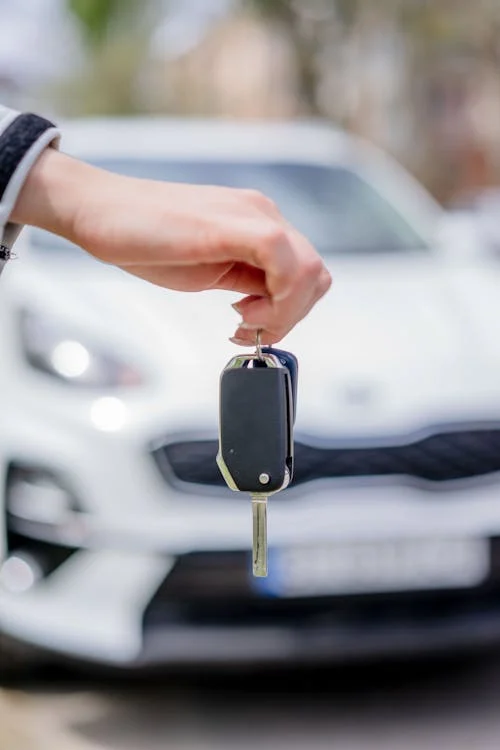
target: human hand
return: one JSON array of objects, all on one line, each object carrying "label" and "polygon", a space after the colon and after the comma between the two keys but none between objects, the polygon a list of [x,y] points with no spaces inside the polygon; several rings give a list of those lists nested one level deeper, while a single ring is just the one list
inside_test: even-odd
[{"label": "human hand", "polygon": [[258,192],[219,187],[166,183],[121,176],[92,166],[48,148],[40,157],[27,179],[11,217],[13,221],[35,225],[67,238],[104,262],[112,264],[157,285],[187,292],[215,289],[224,289],[242,293],[246,296],[234,306],[243,318],[232,339],[237,344],[254,344],[257,329],[262,329],[262,342],[266,344],[278,342],[305,316],[330,287],[331,278],[321,258],[304,236],[286,221],[272,201]]}]

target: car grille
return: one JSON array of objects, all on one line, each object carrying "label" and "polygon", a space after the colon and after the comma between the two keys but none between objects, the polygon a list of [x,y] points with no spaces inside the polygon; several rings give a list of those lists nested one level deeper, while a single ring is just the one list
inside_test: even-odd
[{"label": "car grille", "polygon": [[[293,485],[298,485],[315,479],[332,478],[390,476],[408,476],[431,482],[443,482],[477,477],[500,471],[500,429],[476,429],[470,430],[440,431],[423,437],[394,444],[366,446],[343,445],[339,442],[319,447],[300,440],[295,442],[295,467]],[[167,441],[152,453],[165,480],[217,487],[224,487],[225,483],[216,463],[218,444],[216,440],[185,440]]]}]

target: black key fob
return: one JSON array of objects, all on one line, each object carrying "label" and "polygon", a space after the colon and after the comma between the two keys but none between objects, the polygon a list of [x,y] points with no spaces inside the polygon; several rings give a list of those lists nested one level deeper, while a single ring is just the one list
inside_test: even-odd
[{"label": "black key fob", "polygon": [[260,355],[255,354],[235,356],[228,364],[222,373],[220,381],[220,416],[218,464],[228,485],[233,489],[246,492],[271,494],[287,486],[293,475],[293,437],[294,403],[291,370],[273,353],[267,352],[263,349]]}]

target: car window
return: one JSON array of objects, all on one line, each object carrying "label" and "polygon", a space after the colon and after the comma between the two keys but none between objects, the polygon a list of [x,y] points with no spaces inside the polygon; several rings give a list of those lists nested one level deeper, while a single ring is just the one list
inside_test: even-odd
[{"label": "car window", "polygon": [[[274,200],[286,218],[298,228],[323,255],[338,254],[404,252],[427,249],[427,245],[417,229],[392,205],[370,185],[348,168],[304,164],[237,162],[184,162],[129,159],[100,161],[98,165],[115,172],[145,178],[176,182],[207,184],[260,190]],[[65,241],[57,240],[41,229],[33,232],[33,243],[37,246],[63,247]]]}]

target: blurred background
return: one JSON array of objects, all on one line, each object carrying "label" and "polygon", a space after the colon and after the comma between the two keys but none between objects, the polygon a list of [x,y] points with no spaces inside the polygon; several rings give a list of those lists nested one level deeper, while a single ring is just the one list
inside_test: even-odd
[{"label": "blurred background", "polygon": [[[471,218],[491,247],[500,248],[500,6],[500,0],[253,0],[0,0],[0,102],[17,109],[34,111],[59,121],[90,116],[162,116],[276,122],[321,120],[383,149],[415,177],[449,216]],[[249,665],[216,675],[207,669],[178,673],[167,667],[151,676],[110,675],[70,667],[65,660],[2,674],[2,660],[15,651],[14,643],[0,645],[0,750],[58,749],[131,750],[232,748],[334,748],[340,750],[411,750],[499,748],[500,660],[488,622],[480,632],[491,647],[485,659],[458,653],[451,662],[439,658],[392,665],[383,660],[353,666],[325,665],[305,671],[293,667],[261,672]],[[455,323],[466,328],[460,362],[467,362],[470,308],[484,308],[473,339],[498,367],[498,319],[484,300],[498,298],[499,278],[497,268],[486,270],[487,282],[474,270],[474,299],[453,313]],[[19,554],[2,573],[22,589],[33,571]],[[18,485],[54,489],[50,474],[29,475],[23,467],[11,476]],[[489,380],[477,422],[500,410],[500,394]],[[85,352],[72,346],[83,368],[65,359],[59,374],[77,378],[85,369]],[[364,408],[368,397],[364,382],[349,382],[351,405]],[[431,329],[437,322],[431,298],[422,298],[417,314]],[[482,450],[494,467],[498,472],[499,441]],[[117,406],[103,389],[107,419],[115,420]],[[31,336],[52,341],[52,329],[31,328]],[[411,608],[404,610],[404,632],[414,631]],[[467,404],[473,410],[480,402],[477,382]],[[454,289],[461,299],[469,277],[467,272]],[[449,327],[436,328],[444,343],[453,340]],[[42,353],[36,348],[30,362],[41,369]],[[434,355],[422,345],[422,357],[430,362]],[[384,599],[377,617],[392,608]],[[500,602],[498,585],[489,601]],[[452,284],[438,292],[444,300]],[[370,624],[370,608],[363,615]]]},{"label": "blurred background", "polygon": [[498,184],[500,167],[498,133],[500,121],[500,99],[498,74],[500,9],[496,0],[480,0],[473,4],[459,0],[380,0],[289,0],[79,0],[1,0],[0,9],[4,40],[0,59],[2,100],[18,108],[34,108],[58,116],[143,113],[268,118],[325,117],[354,133],[361,134],[393,154],[420,179],[440,202],[451,205],[478,189]]}]

